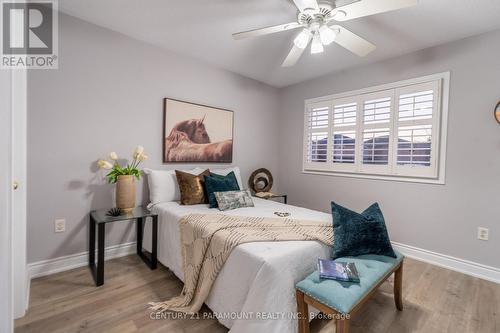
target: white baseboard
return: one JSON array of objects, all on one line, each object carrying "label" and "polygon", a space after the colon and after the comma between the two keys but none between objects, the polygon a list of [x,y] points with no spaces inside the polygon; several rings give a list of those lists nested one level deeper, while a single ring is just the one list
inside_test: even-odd
[{"label": "white baseboard", "polygon": [[[421,261],[483,279],[498,283],[500,283],[500,269],[466,260],[442,254],[396,242],[392,242],[394,248],[406,256]],[[88,251],[76,254],[62,257],[28,264],[28,275],[30,279],[48,275],[72,269],[88,265]],[[107,260],[135,253],[136,249],[136,242],[107,247],[105,250],[105,259]]]},{"label": "white baseboard", "polygon": [[[72,269],[88,265],[88,251],[57,258],[37,262],[28,264],[28,273],[29,279],[48,275]],[[136,252],[136,242],[126,243],[105,248],[105,260],[116,258],[132,254]]]},{"label": "white baseboard", "polygon": [[500,268],[497,268],[454,257],[411,246],[395,242],[392,242],[393,247],[407,257],[432,264],[441,267],[476,277],[497,283],[500,283]]},{"label": "white baseboard", "polygon": [[30,294],[31,284],[31,277],[29,271],[29,267],[27,267],[26,272],[27,272],[26,277],[26,295],[25,306],[25,310],[27,311],[29,307]]}]

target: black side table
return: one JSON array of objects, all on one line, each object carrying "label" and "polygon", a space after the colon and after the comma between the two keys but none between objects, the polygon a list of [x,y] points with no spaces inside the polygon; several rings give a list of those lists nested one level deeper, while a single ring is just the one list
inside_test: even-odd
[{"label": "black side table", "polygon": [[287,195],[285,194],[279,194],[281,195],[277,195],[270,197],[270,199],[273,198],[281,198],[279,197],[283,198],[283,203],[286,204],[287,204]]},{"label": "black side table", "polygon": [[[143,207],[135,207],[132,212],[117,216],[107,216],[108,209],[96,210],[90,212],[89,230],[89,265],[97,287],[104,284],[104,259],[105,237],[105,227],[106,223],[119,222],[137,221],[137,255],[153,270],[157,268],[157,244],[158,222],[158,215],[151,212]],[[144,221],[150,216],[152,220],[152,254],[142,249]],[[96,228],[97,227],[98,248],[97,253],[98,257],[97,266],[95,263],[95,250]]]},{"label": "black side table", "polygon": [[283,203],[286,204],[287,204],[287,195],[285,194],[276,194],[270,193],[269,195],[263,196],[262,197],[257,195],[255,196],[262,199],[270,200],[268,199],[279,198],[283,198]]}]

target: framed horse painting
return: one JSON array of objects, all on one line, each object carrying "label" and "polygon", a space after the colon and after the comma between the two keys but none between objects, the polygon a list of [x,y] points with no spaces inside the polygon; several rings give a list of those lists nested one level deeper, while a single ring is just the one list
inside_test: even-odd
[{"label": "framed horse painting", "polygon": [[164,102],[163,141],[163,163],[232,163],[233,147],[233,112],[228,110],[166,98],[165,97]]}]

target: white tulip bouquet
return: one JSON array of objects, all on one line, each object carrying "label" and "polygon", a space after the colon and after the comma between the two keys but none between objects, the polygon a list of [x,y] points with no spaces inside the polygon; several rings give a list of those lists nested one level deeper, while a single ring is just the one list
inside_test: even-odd
[{"label": "white tulip bouquet", "polygon": [[144,153],[144,149],[142,146],[138,146],[135,150],[132,156],[133,158],[132,162],[123,167],[118,163],[118,156],[116,152],[112,152],[108,155],[112,162],[102,159],[98,160],[97,164],[99,168],[107,170],[111,170],[106,176],[108,183],[113,184],[117,182],[118,176],[125,175],[130,175],[135,176],[139,181],[141,176],[141,172],[138,168],[141,162],[143,162],[149,157]]}]

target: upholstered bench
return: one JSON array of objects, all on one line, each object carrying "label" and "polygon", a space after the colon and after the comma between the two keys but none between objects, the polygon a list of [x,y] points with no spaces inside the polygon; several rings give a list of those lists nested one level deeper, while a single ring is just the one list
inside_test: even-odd
[{"label": "upholstered bench", "polygon": [[299,315],[299,333],[309,333],[309,327],[308,304],[335,319],[337,333],[348,333],[351,316],[358,311],[380,285],[394,272],[394,298],[396,307],[400,312],[403,308],[402,301],[402,288],[403,256],[396,251],[397,258],[375,255],[364,255],[353,257],[337,258],[338,262],[354,262],[361,278],[359,283],[344,282],[328,279],[320,279],[317,270],[296,285],[297,306]]}]

